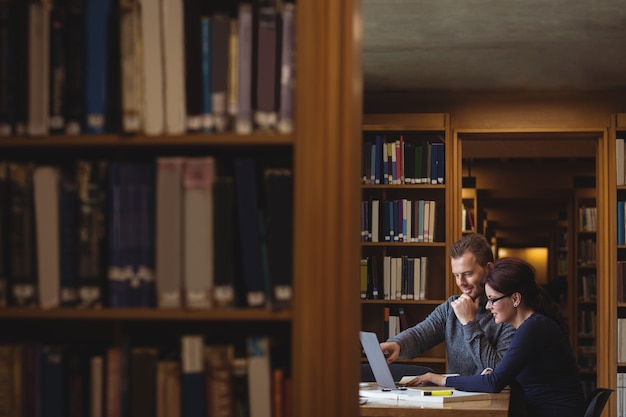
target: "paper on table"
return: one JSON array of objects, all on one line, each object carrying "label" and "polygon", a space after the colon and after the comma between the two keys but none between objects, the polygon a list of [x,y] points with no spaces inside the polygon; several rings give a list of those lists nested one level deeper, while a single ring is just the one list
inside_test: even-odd
[{"label": "paper on table", "polygon": [[384,399],[396,399],[399,401],[406,401],[427,402],[442,403],[466,401],[487,400],[491,399],[491,393],[461,391],[444,387],[438,388],[443,390],[452,391],[452,395],[438,396],[426,396],[422,395],[422,391],[432,391],[439,387],[415,388],[411,387],[405,390],[394,390],[390,391],[372,390],[360,390],[360,396],[364,397]]}]

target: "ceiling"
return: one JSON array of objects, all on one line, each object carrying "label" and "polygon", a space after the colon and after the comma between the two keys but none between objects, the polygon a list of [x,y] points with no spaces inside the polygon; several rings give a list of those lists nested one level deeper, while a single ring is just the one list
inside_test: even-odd
[{"label": "ceiling", "polygon": [[502,91],[585,91],[626,90],[626,8],[623,0],[363,0],[363,62],[364,92],[435,91],[474,91],[479,90]]}]

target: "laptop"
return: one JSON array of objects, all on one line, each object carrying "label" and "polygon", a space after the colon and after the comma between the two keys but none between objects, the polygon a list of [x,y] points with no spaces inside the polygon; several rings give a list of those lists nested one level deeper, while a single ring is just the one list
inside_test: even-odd
[{"label": "laptop", "polygon": [[398,389],[406,390],[406,388],[398,386],[394,380],[381,348],[376,334],[373,332],[360,331],[360,338],[361,344],[369,362],[373,374],[377,384],[380,387],[387,390]]}]

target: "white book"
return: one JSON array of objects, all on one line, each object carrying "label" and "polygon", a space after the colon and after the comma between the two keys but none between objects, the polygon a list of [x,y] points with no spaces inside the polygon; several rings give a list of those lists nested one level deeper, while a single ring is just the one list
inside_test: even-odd
[{"label": "white book", "polygon": [[624,160],[625,156],[624,149],[625,151],[624,144],[624,139],[620,138],[616,138],[616,170],[617,174],[616,178],[618,186],[625,184],[625,179]]},{"label": "white book", "polygon": [[379,212],[380,208],[380,200],[372,200],[372,204],[371,209],[372,207],[371,220],[371,229],[372,233],[371,240],[373,242],[379,242],[379,223],[380,216]]},{"label": "white book", "polygon": [[59,225],[60,219],[60,173],[59,168],[50,166],[40,166],[35,168],[33,176],[36,235],[39,306],[43,308],[53,308],[59,306],[60,294],[60,229]]},{"label": "white book", "polygon": [[270,360],[269,341],[268,337],[249,337],[247,341],[248,365],[248,381],[250,417],[271,417],[271,379]]},{"label": "white book", "polygon": [[163,66],[163,81],[164,129],[167,134],[178,135],[186,132],[187,113],[186,108],[184,43],[183,6],[183,0],[160,0],[161,8],[161,38]]},{"label": "white book", "polygon": [[183,242],[183,177],[184,157],[161,157],[157,159],[156,198],[156,275],[157,305],[162,308],[176,307],[182,307]]},{"label": "white book", "polygon": [[282,133],[290,133],[293,131],[294,115],[295,70],[295,21],[296,7],[294,3],[284,3],[282,13],[282,29],[281,52],[280,85],[280,99],[277,130]]},{"label": "white book", "polygon": [[431,236],[429,228],[430,228],[431,206],[429,201],[424,201],[424,209],[423,214],[424,212],[423,223],[423,242],[430,242],[430,236]]},{"label": "white book", "polygon": [[49,56],[50,18],[50,8],[42,2],[32,2],[29,6],[29,21],[28,52],[29,56],[28,103],[28,117],[27,130],[29,135],[46,135],[48,131],[49,107],[49,70],[50,60]]},{"label": "white book", "polygon": [[435,231],[436,205],[436,201],[430,199],[429,204],[429,211],[430,209],[429,218],[428,240],[428,242],[434,242]]},{"label": "white book", "polygon": [[427,268],[428,258],[423,256],[420,260],[420,270],[419,293],[419,300],[426,300],[426,292],[427,272]]},{"label": "white book", "polygon": [[392,259],[394,271],[393,269],[393,278],[395,282],[395,289],[396,299],[402,299],[402,258],[396,257]]},{"label": "white book", "polygon": [[143,84],[144,132],[148,135],[159,135],[163,133],[164,129],[164,104],[163,81],[163,57],[161,43],[161,9],[160,0],[140,0],[141,4],[141,26],[142,54]]},{"label": "white book", "polygon": [[207,308],[212,306],[212,295],[214,281],[213,242],[213,184],[215,180],[215,161],[213,157],[186,158],[184,172],[184,290],[185,306],[192,308]]},{"label": "white book", "polygon": [[421,257],[415,257],[414,260],[412,278],[413,278],[414,292],[414,299],[422,299],[421,296]]}]

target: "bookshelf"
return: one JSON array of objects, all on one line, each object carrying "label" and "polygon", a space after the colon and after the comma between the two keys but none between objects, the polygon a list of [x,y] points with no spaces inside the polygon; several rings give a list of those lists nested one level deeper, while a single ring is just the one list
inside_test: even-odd
[{"label": "bookshelf", "polygon": [[597,215],[596,192],[595,188],[576,188],[574,192],[575,222],[575,265],[573,277],[575,281],[572,287],[576,289],[576,300],[574,305],[576,321],[576,337],[574,343],[580,372],[586,392],[591,392],[596,386],[597,360],[597,328],[598,324],[597,311],[598,288],[597,275]]},{"label": "bookshelf", "polygon": [[616,313],[617,326],[615,351],[616,355],[615,368],[617,384],[617,407],[618,413],[622,413],[626,406],[624,393],[626,393],[626,312],[626,290],[624,286],[626,282],[626,215],[626,189],[624,171],[624,163],[626,155],[622,146],[617,146],[618,139],[626,139],[626,114],[621,113],[613,116],[612,121],[612,128],[616,142],[615,152],[616,172],[616,196],[617,204],[615,220],[616,228],[615,232],[616,240],[616,258],[617,262],[615,275]]},{"label": "bookshelf", "polygon": [[[419,146],[425,152],[434,143],[443,144],[449,135],[449,115],[442,114],[365,114],[363,122],[363,168],[361,190],[361,199],[363,204],[361,251],[362,265],[367,269],[365,286],[361,291],[362,329],[375,332],[381,341],[386,340],[390,332],[402,331],[402,322],[407,328],[421,321],[451,293],[450,281],[442,278],[450,275],[447,248],[450,232],[450,192],[448,163],[450,150],[445,147],[445,173],[437,178],[431,174],[413,175],[409,174],[417,164],[410,160],[412,155],[420,155]],[[429,366],[437,371],[444,372],[446,368],[445,346],[441,344],[407,362]],[[379,149],[398,149],[403,164],[404,174],[395,175],[391,164],[384,164],[384,158],[372,157]],[[430,201],[434,202],[434,220],[428,225],[429,215],[433,216],[433,211],[426,208]],[[398,319],[399,325],[394,328],[394,316],[399,317],[404,315],[405,321]],[[434,234],[422,231],[434,226]],[[378,171],[372,168],[377,162],[381,164]],[[389,224],[401,225],[394,229]],[[420,218],[425,211],[427,217]]]},{"label": "bookshelf", "polygon": [[461,223],[462,233],[475,233],[480,231],[478,220],[479,219],[478,215],[479,211],[477,193],[476,188],[462,188],[462,192],[461,196],[462,200],[462,219]]},{"label": "bookshelf", "polygon": [[281,161],[294,171],[293,274],[293,303],[291,308],[279,311],[242,308],[215,310],[110,309],[88,310],[54,309],[49,310],[10,308],[0,309],[1,343],[19,343],[31,341],[83,343],[88,342],[100,351],[110,344],[130,338],[135,342],[161,348],[178,344],[180,334],[197,332],[205,335],[208,342],[239,342],[248,335],[270,335],[283,352],[288,372],[296,378],[291,397],[292,416],[338,416],[358,414],[359,344],[355,318],[360,316],[359,300],[352,296],[358,291],[357,283],[343,278],[358,274],[358,220],[353,214],[358,210],[359,194],[358,177],[360,148],[362,95],[359,21],[360,1],[298,0],[297,5],[297,60],[295,128],[291,135],[268,132],[241,135],[232,133],[163,135],[122,135],[115,132],[98,135],[21,137],[3,138],[0,144],[4,160],[72,161],[78,158],[100,156],[116,160],[141,160],[157,156],[210,154],[227,159],[246,154],[260,161]]}]

